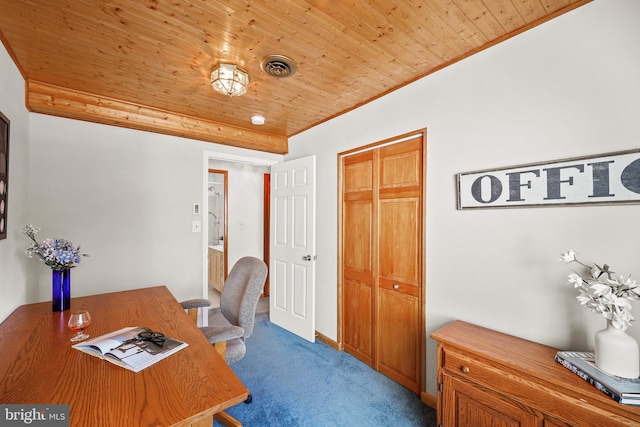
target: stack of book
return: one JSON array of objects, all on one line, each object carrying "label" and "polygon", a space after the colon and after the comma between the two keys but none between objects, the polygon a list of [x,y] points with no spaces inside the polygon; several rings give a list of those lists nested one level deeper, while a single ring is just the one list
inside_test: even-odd
[{"label": "stack of book", "polygon": [[619,403],[629,405],[636,405],[640,406],[640,378],[631,379],[610,375],[597,368],[595,364],[595,354],[591,352],[582,352],[560,351],[555,355],[555,360],[574,373]]}]

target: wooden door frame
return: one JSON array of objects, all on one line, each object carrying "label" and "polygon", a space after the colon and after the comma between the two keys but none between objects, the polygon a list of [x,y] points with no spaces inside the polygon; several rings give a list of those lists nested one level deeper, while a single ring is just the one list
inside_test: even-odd
[{"label": "wooden door frame", "polygon": [[[263,223],[263,261],[270,267],[270,204],[271,199],[270,184],[271,174],[265,172],[263,180]],[[263,292],[262,297],[267,297],[270,293],[270,278],[269,269],[268,269]]]},{"label": "wooden door frame", "polygon": [[337,348],[342,351],[344,347],[343,337],[344,317],[343,281],[342,277],[343,263],[343,243],[342,239],[343,215],[343,178],[342,166],[344,158],[357,153],[380,148],[384,146],[396,144],[418,136],[422,137],[422,202],[421,211],[422,223],[419,228],[421,232],[420,241],[420,262],[421,291],[419,295],[420,327],[419,356],[420,362],[419,389],[424,392],[426,365],[426,340],[425,336],[426,326],[426,238],[426,193],[427,177],[426,173],[427,147],[427,129],[425,128],[338,153],[337,160],[338,177],[337,182],[338,206],[338,233],[337,240],[338,244],[337,299],[337,321]]}]

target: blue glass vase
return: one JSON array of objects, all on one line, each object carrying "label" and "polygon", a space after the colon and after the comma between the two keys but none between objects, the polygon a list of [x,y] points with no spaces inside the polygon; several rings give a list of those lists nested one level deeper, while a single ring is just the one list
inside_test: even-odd
[{"label": "blue glass vase", "polygon": [[52,308],[53,312],[57,312],[66,310],[70,308],[70,268],[65,270],[52,270]]}]

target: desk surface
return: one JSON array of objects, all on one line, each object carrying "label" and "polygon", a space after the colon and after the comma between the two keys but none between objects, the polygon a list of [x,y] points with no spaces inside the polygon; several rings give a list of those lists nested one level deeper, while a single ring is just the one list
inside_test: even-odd
[{"label": "desk surface", "polygon": [[[24,305],[15,310],[0,326],[0,403],[41,404],[70,404],[70,426],[108,425],[113,426],[168,426],[211,425],[213,414],[244,401],[249,392],[184,311],[166,287],[162,286],[71,299],[71,310],[52,314],[50,302]],[[93,322],[87,332],[94,337],[128,326],[145,326],[187,343],[188,347],[149,367],[138,373],[133,372],[74,349],[70,340],[74,333],[65,327],[71,312],[85,309],[90,312]]]}]

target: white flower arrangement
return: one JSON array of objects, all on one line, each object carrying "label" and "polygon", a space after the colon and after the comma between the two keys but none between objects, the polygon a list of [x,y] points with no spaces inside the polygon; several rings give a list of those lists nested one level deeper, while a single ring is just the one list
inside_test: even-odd
[{"label": "white flower arrangement", "polygon": [[610,320],[615,328],[624,332],[634,318],[630,313],[631,307],[630,301],[640,299],[640,287],[629,275],[626,279],[622,276],[615,278],[614,273],[607,264],[600,266],[594,263],[592,267],[577,260],[575,251],[569,250],[562,253],[560,259],[568,263],[575,262],[589,270],[589,277],[585,278],[575,272],[569,274],[567,284],[572,284],[581,293],[576,297],[581,305],[588,307],[594,313],[602,314],[606,319]]},{"label": "white flower arrangement", "polygon": [[25,249],[25,254],[31,258],[35,255],[40,258],[43,262],[53,270],[61,271],[72,268],[81,261],[81,256],[88,256],[90,255],[80,253],[80,246],[75,247],[71,242],[63,239],[46,239],[39,243],[36,239],[35,235],[40,231],[40,228],[28,223],[22,230],[32,241]]}]

